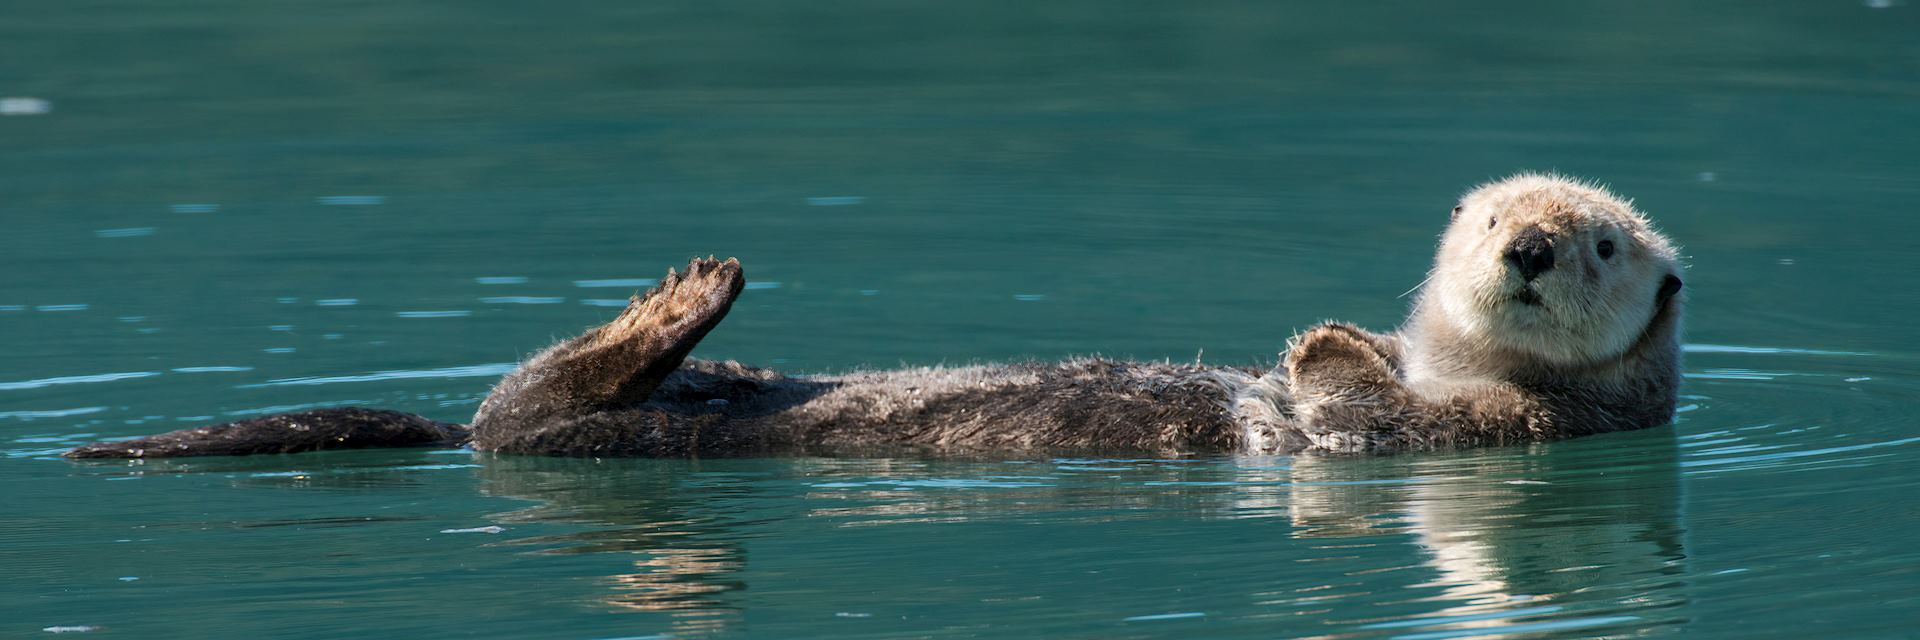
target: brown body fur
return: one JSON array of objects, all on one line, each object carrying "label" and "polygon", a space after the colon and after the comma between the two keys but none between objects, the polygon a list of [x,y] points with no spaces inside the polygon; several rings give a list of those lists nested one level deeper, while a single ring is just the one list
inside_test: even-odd
[{"label": "brown body fur", "polygon": [[[1415,310],[1399,332],[1379,335],[1332,322],[1295,337],[1281,368],[1272,372],[1089,359],[1061,363],[912,369],[797,378],[730,362],[686,361],[693,346],[722,319],[745,282],[737,261],[695,260],[684,274],[672,274],[613,321],[545,350],[503,379],[481,405],[471,431],[398,413],[385,431],[366,429],[365,409],[307,411],[291,422],[279,416],[76,449],[74,457],[130,457],[275,452],[368,446],[466,443],[484,451],[567,456],[717,456],[799,451],[838,452],[903,449],[943,452],[1122,451],[1161,453],[1403,450],[1528,442],[1660,425],[1670,420],[1679,380],[1679,267],[1672,247],[1626,204],[1600,189],[1559,178],[1526,175],[1483,186],[1463,199]],[[284,438],[288,423],[319,435]]]}]

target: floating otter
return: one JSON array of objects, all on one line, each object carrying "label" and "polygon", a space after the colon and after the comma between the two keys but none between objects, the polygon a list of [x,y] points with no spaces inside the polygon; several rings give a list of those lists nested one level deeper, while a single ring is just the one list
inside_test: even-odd
[{"label": "floating otter", "polygon": [[1675,247],[1627,203],[1599,187],[1555,176],[1524,174],[1478,187],[1460,201],[1409,319],[1397,333],[1375,334],[1344,323],[1327,322],[1293,338],[1280,366],[1271,371],[1092,359],[996,366],[941,367],[797,377],[732,362],[687,360],[690,350],[723,318],[745,283],[737,260],[697,259],[630,303],[616,319],[540,352],[494,386],[468,428],[399,412],[348,407],[283,414],[131,440],[86,445],[66,454],[79,459],[275,453],[368,447],[465,445],[484,451],[563,456],[710,456],[904,449],[949,453],[1079,451],[1291,453],[1305,451],[1382,451],[1519,443],[1658,426],[1671,420],[1680,376],[1681,270]]}]

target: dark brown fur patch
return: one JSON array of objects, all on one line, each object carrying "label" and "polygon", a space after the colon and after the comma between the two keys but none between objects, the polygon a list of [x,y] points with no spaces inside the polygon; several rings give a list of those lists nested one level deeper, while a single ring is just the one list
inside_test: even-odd
[{"label": "dark brown fur patch", "polygon": [[140,439],[90,444],[65,453],[68,458],[135,458],[266,454],[348,449],[429,446],[463,446],[469,433],[460,425],[442,423],[404,412],[356,407],[343,407],[270,415],[257,418],[166,433]]}]

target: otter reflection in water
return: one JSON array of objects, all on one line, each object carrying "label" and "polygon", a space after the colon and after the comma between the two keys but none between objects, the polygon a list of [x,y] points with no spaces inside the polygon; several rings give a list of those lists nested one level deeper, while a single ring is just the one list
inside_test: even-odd
[{"label": "otter reflection in water", "polygon": [[[482,456],[482,491],[538,503],[496,518],[504,526],[557,521],[592,527],[589,531],[519,540],[550,553],[590,553],[632,557],[599,579],[602,604],[614,610],[657,613],[680,635],[737,628],[751,604],[806,609],[786,599],[828,593],[819,606],[851,600],[884,612],[912,606],[930,588],[962,594],[1003,589],[1007,575],[956,570],[959,557],[990,565],[1060,562],[1026,577],[1039,584],[1065,578],[1082,598],[1126,599],[1138,589],[1191,590],[1225,617],[1262,615],[1262,608],[1284,607],[1318,630],[1374,624],[1427,631],[1456,631],[1541,622],[1604,626],[1609,634],[1649,634],[1672,628],[1684,603],[1684,544],[1674,434],[1660,430],[1592,442],[1544,445],[1545,451],[1510,450],[1372,458],[1315,456],[1195,460],[960,461],[899,459],[657,460],[604,461]],[[1348,566],[1345,597],[1379,607],[1313,606],[1329,592],[1296,586],[1297,573],[1324,574],[1329,550],[1364,546],[1375,560],[1401,570]],[[1045,532],[1034,524],[1072,528],[1071,549],[1007,545]],[[1205,530],[1230,532],[1235,548],[1204,548],[1206,540],[1178,541],[1206,522]],[[1277,562],[1270,584],[1244,569],[1248,560]],[[1076,594],[1055,594],[1040,606],[1074,611]],[[1151,569],[1172,558],[1181,557],[1177,575]],[[1112,556],[1089,567],[1091,554]]]},{"label": "otter reflection in water", "polygon": [[[1434,578],[1425,585],[1439,592],[1430,599],[1446,604],[1421,616],[1433,630],[1464,631],[1555,620],[1561,629],[1610,626],[1608,636],[1674,631],[1685,620],[1674,611],[1684,604],[1685,551],[1677,444],[1672,430],[1613,436],[1607,446],[1534,445],[1551,451],[1442,454],[1366,459],[1295,458],[1291,476],[1295,484],[1287,508],[1299,538],[1334,538],[1379,535],[1384,529],[1411,534]],[[1406,484],[1376,485],[1381,478],[1406,480]]]},{"label": "otter reflection in water", "polygon": [[697,461],[661,460],[608,465],[586,460],[490,456],[477,471],[483,494],[534,501],[534,505],[492,517],[503,526],[540,522],[567,522],[593,527],[587,531],[514,540],[512,544],[544,546],[544,554],[618,553],[633,556],[630,566],[602,578],[606,591],[598,600],[616,610],[665,614],[674,633],[685,636],[728,627],[738,622],[738,611],[726,595],[746,586],[739,576],[746,564],[739,522],[722,515],[731,499],[752,494],[746,482],[729,482],[724,474],[703,472]]}]

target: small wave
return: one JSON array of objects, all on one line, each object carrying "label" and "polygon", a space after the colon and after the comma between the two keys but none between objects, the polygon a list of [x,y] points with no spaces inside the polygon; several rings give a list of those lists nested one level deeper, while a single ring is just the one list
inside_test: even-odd
[{"label": "small wave", "polygon": [[656,284],[657,280],[649,278],[635,278],[631,279],[605,279],[577,280],[572,283],[578,288],[639,288],[650,287]]},{"label": "small wave", "polygon": [[1704,467],[1716,467],[1746,463],[1756,463],[1743,466],[1724,469],[1707,469],[1689,472],[1689,474],[1712,473],[1770,467],[1784,465],[1790,460],[1898,446],[1920,442],[1920,437],[1910,437],[1895,440],[1803,450],[1796,450],[1754,455],[1739,455],[1728,457],[1697,458],[1680,461],[1679,466],[1684,469],[1696,469]]},{"label": "small wave", "polygon": [[1641,621],[1641,616],[1596,616],[1583,618],[1519,624],[1495,627],[1477,627],[1468,629],[1428,632],[1392,636],[1392,640],[1446,640],[1457,638],[1521,634],[1532,634],[1556,631],[1565,631],[1615,625]]},{"label": "small wave", "polygon": [[1869,353],[1791,348],[1704,344],[1687,344],[1683,346],[1683,353],[1720,353],[1743,354],[1783,354],[1837,356],[1858,356],[1873,355]]},{"label": "small wave", "polygon": [[1430,617],[1362,625],[1362,629],[1385,629],[1414,627],[1527,617],[1560,612],[1564,608],[1557,606],[1545,606],[1522,608],[1488,613]]},{"label": "small wave", "polygon": [[243,366],[194,366],[192,367],[185,367],[175,368],[170,371],[181,373],[204,373],[227,372],[243,372],[253,370],[253,367]]},{"label": "small wave", "polygon": [[1401,479],[1389,479],[1342,481],[1302,482],[1274,480],[1224,481],[1151,481],[1138,483],[1142,486],[1170,486],[1215,487],[1238,486],[1250,487],[1259,486],[1296,486],[1303,487],[1326,486],[1415,485],[1425,483],[1426,479],[1416,478],[1403,478]]},{"label": "small wave", "polygon": [[312,409],[351,405],[368,404],[372,401],[364,400],[336,400],[301,404],[279,405],[223,412],[224,416],[233,417],[285,413]]},{"label": "small wave", "polygon": [[483,297],[479,300],[486,304],[557,304],[565,302],[566,298],[560,297],[514,296],[496,296],[494,297]]},{"label": "small wave", "polygon": [[[22,116],[43,115],[52,112],[52,104],[49,100],[33,97],[18,96],[0,98],[0,116]],[[67,627],[50,627],[49,630]],[[92,626],[86,629],[91,630]]]},{"label": "small wave", "polygon": [[0,382],[0,390],[16,390],[35,389],[64,384],[78,384],[108,382],[120,380],[142,378],[161,375],[161,372],[143,371],[141,372],[125,372],[46,378],[14,382]]},{"label": "small wave", "polygon": [[454,534],[461,533],[476,533],[497,534],[505,531],[505,528],[497,526],[484,526],[481,527],[450,529],[441,530],[440,533]]},{"label": "small wave", "polygon": [[818,483],[811,485],[818,488],[854,488],[870,486],[879,486],[901,488],[1017,488],[1055,486],[1049,483],[1021,481],[1004,481],[977,479],[946,479],[884,480]]},{"label": "small wave", "polygon": [[848,206],[864,204],[867,199],[865,196],[819,196],[806,198],[806,203],[811,206]]},{"label": "small wave", "polygon": [[14,443],[27,444],[79,443],[87,439],[96,437],[98,433],[81,433],[23,437],[14,439]]},{"label": "small wave", "polygon": [[333,206],[371,206],[384,204],[386,200],[385,196],[371,195],[343,195],[339,196],[324,196],[317,198],[318,204]]},{"label": "small wave", "polygon": [[510,362],[414,370],[389,370],[356,375],[303,377],[276,379],[261,383],[242,385],[237,388],[256,388],[282,386],[316,385],[403,379],[485,377],[503,375],[517,369],[518,363]]},{"label": "small wave", "polygon": [[15,418],[26,420],[65,417],[90,414],[104,411],[105,407],[96,406],[68,409],[31,411],[33,410],[0,412],[0,419]]},{"label": "small wave", "polygon": [[1684,378],[1695,379],[1735,380],[1773,380],[1777,378],[1800,375],[1810,375],[1788,372],[1778,372],[1731,368],[1720,368],[1684,374]]},{"label": "small wave", "polygon": [[43,628],[44,632],[57,634],[76,633],[88,633],[101,630],[101,627],[94,625],[57,625]]}]

